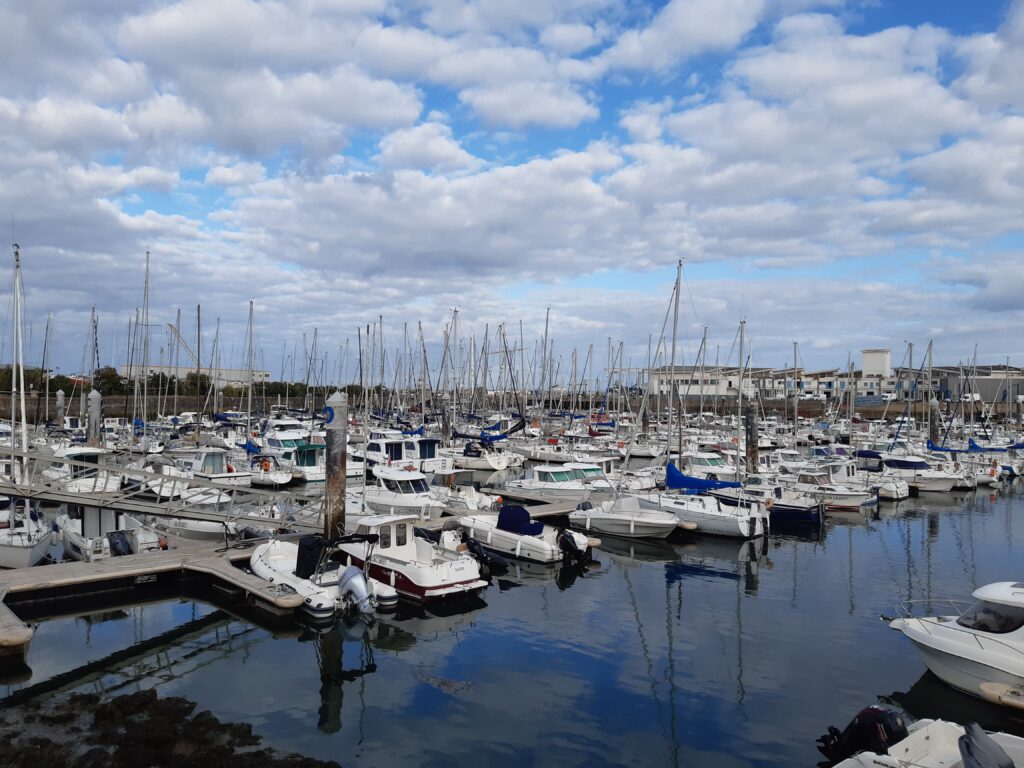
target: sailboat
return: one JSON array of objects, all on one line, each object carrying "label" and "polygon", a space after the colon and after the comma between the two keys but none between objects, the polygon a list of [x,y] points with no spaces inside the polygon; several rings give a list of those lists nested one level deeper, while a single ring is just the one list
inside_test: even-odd
[{"label": "sailboat", "polygon": [[[29,508],[29,503],[26,498],[21,512],[16,498],[9,509],[6,527],[0,528],[0,568],[17,568],[35,565],[44,558],[51,543],[50,531],[44,522],[41,510]],[[25,398],[24,343],[22,328],[22,290],[19,246],[14,244],[13,329],[13,348],[11,411],[12,431],[17,424],[17,432],[12,434],[11,447],[17,447],[19,436],[21,451],[27,452],[29,447]],[[27,474],[24,470],[25,457],[16,455],[12,449],[10,466],[12,480],[16,482]],[[16,422],[17,411],[20,407],[21,423]]]}]

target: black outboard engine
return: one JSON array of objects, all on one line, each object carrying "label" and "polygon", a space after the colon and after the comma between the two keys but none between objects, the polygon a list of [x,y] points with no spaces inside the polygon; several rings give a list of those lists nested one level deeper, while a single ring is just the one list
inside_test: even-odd
[{"label": "black outboard engine", "polygon": [[965,726],[965,734],[958,739],[959,748],[964,768],[1013,768],[1014,762],[1007,754],[1003,748],[976,723],[970,723]]},{"label": "black outboard engine", "polygon": [[479,541],[474,538],[468,537],[465,541],[469,553],[480,563],[485,566],[492,572],[504,572],[508,567],[508,561],[504,558],[496,553],[487,550]]},{"label": "black outboard engine", "polygon": [[571,562],[579,562],[585,557],[585,551],[580,549],[575,540],[568,530],[563,528],[558,532],[557,541],[560,549],[562,550],[564,559]]},{"label": "black outboard engine", "polygon": [[903,714],[893,709],[877,705],[872,705],[861,710],[842,733],[833,726],[829,727],[827,733],[818,739],[817,744],[819,751],[834,764],[860,752],[867,751],[884,754],[888,751],[889,747],[907,737],[908,731]]},{"label": "black outboard engine", "polygon": [[576,510],[581,511],[588,511],[593,509],[593,504],[589,501],[582,501],[577,505]]}]

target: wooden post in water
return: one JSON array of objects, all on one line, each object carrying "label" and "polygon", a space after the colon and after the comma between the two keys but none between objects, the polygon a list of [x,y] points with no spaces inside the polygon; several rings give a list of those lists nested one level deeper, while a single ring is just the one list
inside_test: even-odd
[{"label": "wooden post in water", "polygon": [[342,534],[345,528],[345,511],[347,422],[348,414],[347,393],[336,392],[328,398],[325,410],[326,420],[326,469],[324,523],[324,537],[329,538]]}]

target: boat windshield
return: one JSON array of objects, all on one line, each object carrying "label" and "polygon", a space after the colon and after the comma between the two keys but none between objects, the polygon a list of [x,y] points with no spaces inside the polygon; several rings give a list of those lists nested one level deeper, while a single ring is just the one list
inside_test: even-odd
[{"label": "boat windshield", "polygon": [[584,479],[594,477],[601,477],[603,473],[599,468],[578,468],[573,471],[574,477],[578,479]]},{"label": "boat windshield", "polygon": [[1012,632],[1024,626],[1024,607],[1013,606],[981,600],[976,602],[956,620],[958,624],[966,628],[996,634],[1003,634]]}]

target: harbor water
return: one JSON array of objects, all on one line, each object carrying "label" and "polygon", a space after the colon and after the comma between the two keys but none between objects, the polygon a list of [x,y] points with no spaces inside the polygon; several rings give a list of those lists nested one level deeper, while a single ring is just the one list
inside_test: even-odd
[{"label": "harbor water", "polygon": [[2,684],[6,710],[20,708],[35,699],[89,692],[102,700],[151,689],[160,697],[183,697],[225,723],[247,723],[268,747],[346,766],[407,765],[532,765],[811,766],[820,760],[813,741],[831,725],[844,726],[860,708],[884,699],[915,715],[966,720],[1024,735],[1024,719],[946,688],[929,675],[909,641],[878,619],[908,599],[968,598],[972,589],[990,582],[1022,578],[1018,542],[1024,540],[1024,491],[1011,485],[994,492],[927,495],[860,513],[831,515],[822,528],[775,530],[766,539],[744,542],[682,533],[665,544],[604,540],[587,570],[515,564],[483,593],[482,599],[448,615],[405,610],[369,626],[340,624],[328,632],[264,627],[205,602],[173,597],[157,602],[37,619],[25,676]]}]

